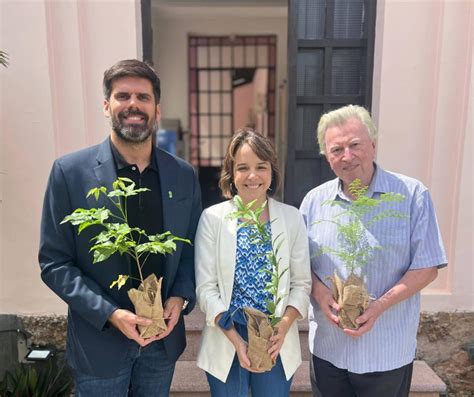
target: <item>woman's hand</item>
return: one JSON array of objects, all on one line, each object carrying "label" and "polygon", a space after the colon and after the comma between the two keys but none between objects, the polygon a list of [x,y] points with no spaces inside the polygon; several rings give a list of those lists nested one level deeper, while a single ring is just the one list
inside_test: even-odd
[{"label": "woman's hand", "polygon": [[248,345],[247,344],[243,339],[239,337],[240,340],[235,343],[237,344],[234,345],[239,362],[241,367],[245,369],[250,370],[251,363],[250,360],[247,355],[247,349]]},{"label": "woman's hand", "polygon": [[293,323],[300,315],[297,309],[292,306],[287,306],[287,307],[281,319],[275,327],[275,331],[274,335],[269,339],[272,345],[268,351],[271,357],[274,362],[277,358],[285,339],[287,333]]},{"label": "woman's hand", "polygon": [[288,322],[282,319],[275,328],[275,334],[269,339],[272,345],[268,351],[273,361],[275,362],[277,358],[285,339],[287,333],[289,329]]},{"label": "woman's hand", "polygon": [[[238,333],[234,326],[227,330],[222,328],[221,329],[229,340],[234,346],[240,366],[250,372],[258,373],[263,372],[252,368],[250,360],[247,354],[248,349],[248,345]],[[215,318],[216,325],[218,324],[223,314],[224,313],[219,313]]]},{"label": "woman's hand", "polygon": [[249,358],[247,354],[248,349],[248,345],[238,334],[234,328],[234,330],[238,337],[235,337],[234,341],[235,341],[234,345],[239,362],[241,367],[250,372],[256,373],[260,373],[264,371],[257,370],[251,367],[251,363]]}]

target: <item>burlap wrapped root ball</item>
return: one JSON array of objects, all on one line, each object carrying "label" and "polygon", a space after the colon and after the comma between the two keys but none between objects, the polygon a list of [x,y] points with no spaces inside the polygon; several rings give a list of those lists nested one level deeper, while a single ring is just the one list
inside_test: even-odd
[{"label": "burlap wrapped root ball", "polygon": [[340,307],[338,315],[340,328],[357,329],[361,326],[354,321],[367,309],[369,302],[369,297],[366,285],[362,279],[354,274],[350,274],[346,281],[343,281],[335,272],[333,277],[329,277],[332,283],[331,289],[335,300]]},{"label": "burlap wrapped root ball", "polygon": [[150,326],[138,325],[141,338],[149,338],[162,333],[168,329],[164,320],[161,292],[162,277],[158,280],[155,274],[150,274],[140,285],[138,289],[133,288],[128,291],[128,295],[135,308],[135,313],[139,316],[151,319],[153,322]]},{"label": "burlap wrapped root ball", "polygon": [[275,364],[268,351],[271,346],[270,338],[272,337],[274,331],[266,314],[256,309],[245,307],[244,310],[247,320],[248,340],[248,350],[247,352],[252,368],[261,371],[270,371]]}]

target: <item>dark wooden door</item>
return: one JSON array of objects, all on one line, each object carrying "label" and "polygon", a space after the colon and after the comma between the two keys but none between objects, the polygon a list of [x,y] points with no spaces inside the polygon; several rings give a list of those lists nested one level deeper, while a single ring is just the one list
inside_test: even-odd
[{"label": "dark wooden door", "polygon": [[287,162],[285,174],[284,201],[292,205],[299,206],[305,194],[313,188],[335,177],[324,156],[320,155],[316,137],[316,128],[321,115],[330,110],[349,104],[358,104],[370,109],[371,106],[376,0],[289,0],[288,25],[288,139]]},{"label": "dark wooden door", "polygon": [[143,61],[144,61],[152,65],[153,63],[153,34],[151,16],[151,0],[141,0],[141,11],[142,33],[142,41]]}]

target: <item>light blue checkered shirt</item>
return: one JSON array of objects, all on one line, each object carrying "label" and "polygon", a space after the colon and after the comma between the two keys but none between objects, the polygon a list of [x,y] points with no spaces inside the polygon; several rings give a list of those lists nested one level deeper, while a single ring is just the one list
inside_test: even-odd
[{"label": "light blue checkered shirt", "polygon": [[[407,215],[407,219],[386,218],[371,225],[366,232],[371,245],[384,247],[375,251],[370,263],[363,270],[370,296],[378,298],[395,285],[408,270],[446,266],[447,260],[432,202],[428,191],[422,183],[412,178],[383,170],[380,166],[376,166],[375,174],[368,191],[370,197],[378,198],[381,193],[391,192],[403,194],[406,198],[398,203],[383,204],[380,210],[393,209]],[[420,301],[420,293],[393,306],[382,314],[369,332],[358,338],[353,338],[344,334],[342,330],[329,323],[317,304],[312,299],[309,311],[309,344],[312,354],[331,363],[337,367],[356,373],[363,373],[396,369],[412,362],[415,356],[417,330],[419,321]],[[314,225],[314,222],[323,219],[328,220],[343,210],[338,206],[321,205],[326,200],[348,200],[341,189],[339,179],[336,178],[310,191],[303,200],[300,210],[306,222],[311,254],[311,264],[313,272],[329,287],[330,282],[325,279],[336,271],[345,278],[349,273],[339,259],[329,254],[315,255],[321,246],[337,247],[337,236],[335,225],[329,222],[324,222]]]}]

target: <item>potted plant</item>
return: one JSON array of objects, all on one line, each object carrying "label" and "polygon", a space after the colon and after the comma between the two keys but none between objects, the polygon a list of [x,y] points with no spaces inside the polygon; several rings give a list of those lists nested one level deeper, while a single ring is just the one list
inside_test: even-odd
[{"label": "potted plant", "polygon": [[270,242],[272,248],[266,254],[271,266],[271,270],[263,268],[259,270],[270,275],[270,280],[265,287],[265,291],[269,293],[271,297],[266,302],[266,307],[269,314],[266,314],[257,309],[246,307],[243,309],[247,319],[247,327],[249,340],[247,353],[252,367],[261,371],[269,371],[273,367],[275,363],[268,352],[271,345],[270,339],[274,332],[274,328],[279,322],[282,319],[276,315],[276,310],[278,305],[284,297],[278,293],[281,278],[288,271],[288,267],[282,269],[278,252],[282,243],[281,234],[272,240],[272,236],[265,228],[265,223],[260,221],[260,217],[264,210],[267,203],[267,201],[253,211],[254,201],[245,204],[237,194],[234,199],[237,210],[228,216],[232,219],[240,219],[239,228],[249,226],[254,229],[251,235],[253,244],[259,244],[265,246]]},{"label": "potted plant", "polygon": [[12,371],[7,371],[2,381],[0,381],[0,396],[5,397],[21,397],[25,396],[38,397],[69,397],[73,388],[73,382],[63,362],[58,363],[54,360],[49,360],[46,366],[37,368],[32,364],[20,364]]},{"label": "potted plant", "polygon": [[382,193],[378,199],[367,196],[368,186],[364,186],[360,179],[355,179],[348,187],[350,193],[354,200],[349,203],[341,200],[330,200],[323,202],[323,205],[337,206],[343,208],[341,212],[329,220],[319,220],[314,223],[329,222],[335,224],[338,237],[338,246],[334,247],[322,246],[316,255],[329,254],[341,260],[348,272],[348,276],[345,280],[335,272],[330,278],[333,296],[340,308],[338,315],[340,328],[358,329],[359,325],[355,321],[367,308],[369,304],[369,295],[365,280],[360,274],[371,259],[375,251],[384,247],[370,245],[367,239],[367,230],[371,225],[388,217],[403,219],[407,216],[393,209],[385,209],[373,214],[383,203],[396,203],[404,200],[405,196],[398,193]]},{"label": "potted plant", "polygon": [[[150,190],[145,188],[137,188],[134,182],[127,178],[118,178],[112,185],[112,190],[108,192],[106,187],[95,187],[88,192],[87,197],[94,196],[97,201],[102,194],[112,203],[115,213],[105,207],[85,209],[79,208],[69,215],[65,217],[61,223],[69,222],[73,225],[78,227],[78,235],[87,228],[97,224],[103,230],[92,238],[93,244],[90,250],[93,254],[93,263],[103,262],[116,253],[129,255],[137,267],[140,284],[138,289],[133,288],[128,291],[128,295],[134,306],[137,315],[151,319],[153,323],[148,326],[138,326],[141,337],[146,338],[162,333],[167,329],[163,316],[163,309],[161,295],[161,286],[162,278],[158,279],[154,273],[144,278],[142,271],[143,266],[150,254],[172,254],[176,249],[176,240],[191,244],[189,240],[174,236],[168,231],[161,234],[149,235],[143,230],[137,227],[130,227],[128,223],[127,210],[127,198]],[[110,288],[116,287],[120,290],[132,276],[119,274],[116,280],[111,282]]]}]

